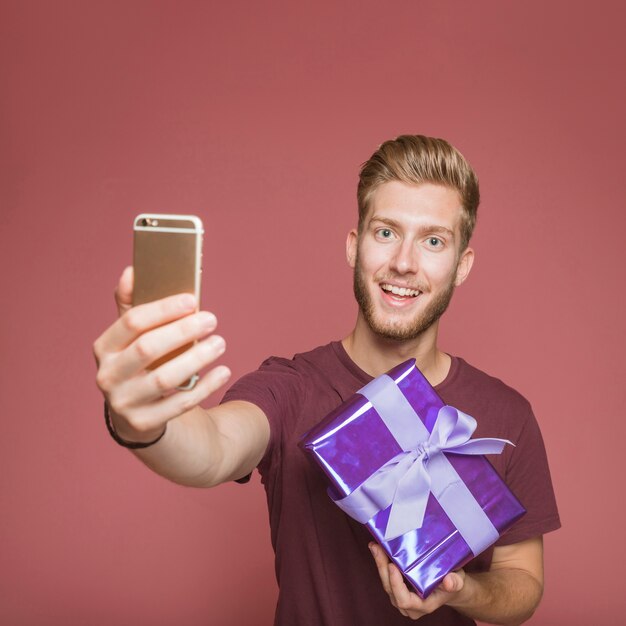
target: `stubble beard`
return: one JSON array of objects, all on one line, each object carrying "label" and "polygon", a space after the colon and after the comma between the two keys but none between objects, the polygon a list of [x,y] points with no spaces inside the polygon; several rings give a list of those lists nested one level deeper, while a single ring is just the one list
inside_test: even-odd
[{"label": "stubble beard", "polygon": [[415,318],[402,323],[390,323],[377,318],[374,305],[365,281],[359,260],[359,255],[357,251],[353,282],[354,294],[364,319],[372,331],[381,338],[398,341],[404,341],[416,339],[436,322],[447,309],[454,292],[454,271],[449,282],[443,290],[433,298],[424,311]]}]

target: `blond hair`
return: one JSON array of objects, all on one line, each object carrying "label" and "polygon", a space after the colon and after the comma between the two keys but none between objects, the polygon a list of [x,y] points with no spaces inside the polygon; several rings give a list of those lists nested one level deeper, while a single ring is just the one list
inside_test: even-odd
[{"label": "blond hair", "polygon": [[410,184],[431,183],[443,185],[458,192],[462,205],[461,238],[461,250],[466,248],[470,240],[476,221],[480,197],[478,179],[472,168],[460,152],[444,140],[420,135],[403,135],[383,143],[363,165],[360,171],[357,195],[359,214],[359,233],[362,230],[372,197],[377,188],[383,183],[395,180]]}]

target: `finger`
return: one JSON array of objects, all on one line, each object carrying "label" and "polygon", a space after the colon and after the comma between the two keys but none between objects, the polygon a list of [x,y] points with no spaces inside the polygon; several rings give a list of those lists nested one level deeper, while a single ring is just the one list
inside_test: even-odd
[{"label": "finger", "polygon": [[416,594],[411,592],[408,588],[399,569],[393,563],[389,563],[388,568],[391,592],[396,604],[397,608],[405,611],[419,609],[421,606],[421,600]]},{"label": "finger", "polygon": [[181,386],[194,375],[212,363],[225,352],[225,343],[222,337],[214,335],[203,341],[199,342],[172,360],[168,361],[146,375],[134,379],[121,386],[117,393],[120,398],[128,397],[132,393],[132,397],[127,400],[127,404],[144,404],[161,398]]},{"label": "finger", "polygon": [[[213,314],[204,311],[180,319],[143,334],[116,356],[111,365],[112,372],[110,377],[113,383],[127,380],[163,357],[198,340],[203,339],[217,327],[217,320]],[[210,361],[202,363],[202,367],[206,366]],[[184,366],[184,361],[177,364]],[[177,357],[168,362],[176,361]],[[186,350],[183,355],[190,351]]]},{"label": "finger", "polygon": [[127,266],[123,271],[117,287],[115,291],[115,298],[118,309],[118,314],[121,315],[131,308],[132,304],[132,300],[134,279],[134,271],[132,266]]},{"label": "finger", "polygon": [[440,589],[448,593],[454,593],[459,591],[463,588],[464,584],[463,578],[459,574],[452,572],[445,576],[440,585]]},{"label": "finger", "polygon": [[140,335],[147,331],[190,314],[196,309],[196,300],[192,294],[178,294],[159,300],[134,307],[128,310],[97,339],[94,345],[94,351],[97,357],[103,354],[120,351],[126,347]]},{"label": "finger", "polygon": [[368,545],[371,552],[374,558],[382,585],[385,591],[389,594],[391,594],[391,588],[389,578],[388,566],[390,562],[383,549],[377,544],[371,541]]},{"label": "finger", "polygon": [[193,389],[189,391],[180,391],[168,397],[160,402],[160,409],[167,414],[181,415],[195,407],[225,384],[229,380],[231,373],[229,368],[221,365],[213,369],[202,377]]},{"label": "finger", "polygon": [[232,374],[227,366],[221,366],[214,368],[204,375],[192,389],[187,391],[178,391],[167,397],[145,406],[133,413],[131,420],[132,426],[139,431],[162,428],[166,422],[196,407],[205,399],[226,383]]}]

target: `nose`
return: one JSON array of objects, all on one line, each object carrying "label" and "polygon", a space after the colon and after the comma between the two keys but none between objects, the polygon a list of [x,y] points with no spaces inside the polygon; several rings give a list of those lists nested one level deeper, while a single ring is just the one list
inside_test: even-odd
[{"label": "nose", "polygon": [[399,274],[417,273],[419,266],[419,251],[412,241],[405,239],[398,244],[391,259],[390,265],[391,269],[395,271]]}]

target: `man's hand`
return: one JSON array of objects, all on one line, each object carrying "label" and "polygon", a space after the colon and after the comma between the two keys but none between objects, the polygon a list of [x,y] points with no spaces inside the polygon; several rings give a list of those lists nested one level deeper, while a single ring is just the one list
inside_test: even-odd
[{"label": "man's hand", "polygon": [[439,586],[424,601],[407,587],[398,568],[391,563],[381,547],[375,543],[368,544],[375,559],[383,587],[388,594],[393,605],[404,615],[413,619],[418,619],[445,604],[450,606],[466,616],[488,623],[518,625],[530,618],[540,602],[543,591],[543,548],[542,537],[540,536],[514,544],[494,547],[490,571],[479,573],[466,573],[461,569],[447,575]]},{"label": "man's hand", "polygon": [[390,561],[382,548],[372,541],[368,546],[374,557],[380,578],[384,589],[387,593],[393,606],[397,608],[401,614],[415,620],[431,613],[441,606],[449,603],[463,590],[465,579],[465,573],[462,569],[446,575],[440,585],[425,599],[420,598],[417,594],[408,588],[399,569]]},{"label": "man's hand", "polygon": [[[216,367],[205,373],[192,390],[178,392],[176,388],[202,369],[212,364],[226,350],[223,338],[212,334],[218,324],[215,316],[207,311],[195,312],[196,302],[191,294],[181,294],[131,308],[133,283],[132,267],[124,269],[115,293],[115,297],[120,317],[94,342],[93,349],[98,366],[97,383],[109,405],[112,422],[118,434],[127,441],[150,441],[160,436],[168,421],[190,410],[225,383],[231,375],[225,366]],[[159,358],[178,348],[194,341],[198,343],[180,355],[152,370],[145,369]]]}]

